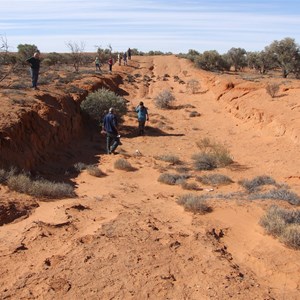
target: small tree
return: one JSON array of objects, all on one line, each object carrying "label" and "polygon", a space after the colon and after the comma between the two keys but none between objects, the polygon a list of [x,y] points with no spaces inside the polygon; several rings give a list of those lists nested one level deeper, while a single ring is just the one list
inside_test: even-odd
[{"label": "small tree", "polygon": [[36,45],[32,44],[20,44],[17,46],[18,52],[18,59],[22,62],[20,63],[24,63],[29,57],[33,56],[34,53],[39,51]]},{"label": "small tree", "polygon": [[282,73],[282,77],[285,78],[289,75],[287,74],[294,72],[295,68],[296,65],[299,64],[299,51],[300,53],[299,47],[295,42],[295,40],[288,37],[280,41],[276,40],[269,45],[270,46],[265,47],[265,51],[267,52],[268,56],[273,58],[275,62],[276,67],[282,68],[281,69]]},{"label": "small tree", "polygon": [[235,71],[241,70],[241,69],[247,65],[246,60],[246,50],[241,48],[231,48],[227,53],[229,60]]},{"label": "small tree", "polygon": [[79,68],[83,58],[83,53],[85,46],[85,45],[82,41],[80,44],[73,42],[68,42],[67,45],[71,52],[71,60],[75,70],[75,72],[79,72]]}]

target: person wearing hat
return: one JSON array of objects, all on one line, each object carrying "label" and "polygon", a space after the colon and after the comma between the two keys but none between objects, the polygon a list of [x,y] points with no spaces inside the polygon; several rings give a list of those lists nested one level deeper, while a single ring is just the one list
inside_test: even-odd
[{"label": "person wearing hat", "polygon": [[139,127],[138,125],[139,135],[143,135],[144,133],[146,120],[149,121],[149,117],[147,108],[145,107],[143,102],[141,101],[137,107],[135,109],[138,114],[138,119]]},{"label": "person wearing hat", "polygon": [[119,132],[118,131],[118,124],[117,117],[114,112],[114,108],[112,106],[104,117],[103,122],[103,126],[102,130],[106,132],[106,146],[107,154],[115,154],[115,151],[119,144],[120,145],[121,145]]}]

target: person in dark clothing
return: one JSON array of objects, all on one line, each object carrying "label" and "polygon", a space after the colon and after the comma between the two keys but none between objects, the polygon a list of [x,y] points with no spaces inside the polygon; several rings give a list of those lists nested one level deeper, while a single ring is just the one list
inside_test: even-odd
[{"label": "person in dark clothing", "polygon": [[131,60],[131,50],[129,47],[127,52],[128,56],[128,60]]},{"label": "person in dark clothing", "polygon": [[26,60],[30,65],[31,66],[30,71],[31,71],[32,87],[33,88],[37,90],[38,89],[37,85],[39,73],[40,65],[40,54],[39,52],[35,52],[33,56]]},{"label": "person in dark clothing", "polygon": [[108,113],[104,116],[103,122],[103,126],[102,131],[103,129],[106,133],[106,142],[107,154],[111,154],[111,153],[115,154],[115,151],[119,144],[120,145],[121,145],[119,132],[118,131],[118,124],[117,117],[114,113],[114,108],[110,108]]},{"label": "person in dark clothing", "polygon": [[109,72],[112,73],[113,59],[111,56],[108,61],[109,68]]},{"label": "person in dark clothing", "polygon": [[147,108],[145,107],[143,102],[140,102],[136,109],[135,109],[138,114],[139,131],[139,135],[143,135],[144,133],[145,126],[146,120],[149,121],[149,117]]}]

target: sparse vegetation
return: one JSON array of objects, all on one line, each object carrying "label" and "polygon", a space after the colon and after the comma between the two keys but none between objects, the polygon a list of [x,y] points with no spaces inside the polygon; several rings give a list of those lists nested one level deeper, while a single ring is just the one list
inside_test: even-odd
[{"label": "sparse vegetation", "polygon": [[193,182],[190,182],[184,181],[181,183],[181,187],[185,190],[200,190],[200,189],[197,183]]},{"label": "sparse vegetation", "polygon": [[177,156],[169,154],[165,155],[163,155],[155,156],[155,160],[156,159],[170,163],[173,165],[180,164],[181,162],[180,158]]},{"label": "sparse vegetation", "polygon": [[158,179],[159,182],[164,183],[170,185],[175,185],[180,184],[186,180],[189,176],[184,174],[178,175],[180,174],[176,174],[164,173],[160,175]]},{"label": "sparse vegetation", "polygon": [[300,210],[291,210],[283,209],[275,205],[270,207],[266,214],[261,218],[260,223],[265,229],[268,233],[279,238],[285,244],[296,249],[300,249]]},{"label": "sparse vegetation", "polygon": [[242,186],[249,192],[253,192],[258,190],[261,186],[268,185],[276,185],[276,181],[272,178],[268,176],[264,175],[262,176],[258,176],[254,178],[251,180],[241,180],[237,182]]},{"label": "sparse vegetation", "polygon": [[275,97],[278,92],[280,87],[279,84],[275,83],[270,83],[269,84],[268,83],[266,87],[266,91],[272,98],[276,98]]},{"label": "sparse vegetation", "polygon": [[105,176],[105,173],[99,169],[96,165],[88,165],[86,168],[88,174],[92,176],[98,177],[102,177]]},{"label": "sparse vegetation", "polygon": [[114,166],[117,169],[127,171],[133,171],[134,169],[130,163],[125,159],[124,158],[120,158],[115,161]]},{"label": "sparse vegetation", "polygon": [[225,175],[219,174],[210,174],[208,175],[198,176],[197,175],[196,180],[206,185],[218,186],[221,185],[227,185],[233,183],[232,179]]},{"label": "sparse vegetation", "polygon": [[285,188],[276,188],[264,193],[258,193],[250,195],[250,197],[249,197],[251,200],[256,199],[268,199],[281,200],[286,201],[293,205],[300,205],[300,197],[295,193]]},{"label": "sparse vegetation", "polygon": [[8,175],[6,182],[7,186],[12,190],[21,193],[23,193],[37,197],[48,198],[57,198],[74,197],[76,196],[73,188],[70,184],[53,182],[43,179],[36,180],[32,180],[27,174],[22,173],[20,174]]},{"label": "sparse vegetation", "polygon": [[168,109],[172,107],[172,104],[175,100],[175,98],[173,94],[168,90],[164,90],[160,93],[154,98],[155,104],[156,107],[162,109]]},{"label": "sparse vegetation", "polygon": [[206,200],[203,197],[190,194],[186,194],[188,195],[183,195],[178,198],[177,203],[183,206],[184,206],[185,210],[190,211],[195,213],[204,214],[212,211],[212,210],[211,206],[208,205]]},{"label": "sparse vegetation", "polygon": [[199,92],[201,88],[200,82],[198,80],[194,79],[189,79],[191,80],[187,81],[186,87],[186,91],[191,94],[195,94]]},{"label": "sparse vegetation", "polygon": [[201,153],[193,155],[192,158],[195,162],[194,163],[196,170],[211,170],[218,167],[224,167],[234,162],[228,150],[225,146],[210,140],[209,138],[205,138],[195,143],[201,151]]}]

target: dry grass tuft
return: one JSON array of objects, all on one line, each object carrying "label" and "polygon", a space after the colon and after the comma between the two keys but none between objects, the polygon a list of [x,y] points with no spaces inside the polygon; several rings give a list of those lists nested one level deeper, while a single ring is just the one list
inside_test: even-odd
[{"label": "dry grass tuft", "polygon": [[268,84],[267,84],[266,88],[266,92],[273,98],[275,98],[277,93],[278,93],[280,87],[279,84],[275,83],[270,83]]},{"label": "dry grass tuft", "polygon": [[98,177],[102,177],[107,175],[102,171],[95,165],[88,165],[86,168],[88,174],[92,176]]},{"label": "dry grass tuft", "polygon": [[279,238],[282,242],[291,247],[296,249],[300,249],[300,210],[291,210],[283,209],[275,205],[270,207],[266,214],[261,218],[260,223],[265,229],[268,233]]},{"label": "dry grass tuft", "polygon": [[167,155],[163,155],[155,156],[154,158],[159,160],[167,162],[173,164],[171,165],[181,164],[181,161],[179,157],[174,155],[168,154]]},{"label": "dry grass tuft", "polygon": [[183,195],[178,198],[177,203],[184,206],[185,210],[190,211],[195,213],[204,214],[212,211],[212,208],[208,205],[206,200],[200,196],[196,196],[191,194],[186,194],[188,195]]},{"label": "dry grass tuft", "polygon": [[114,164],[114,168],[117,169],[127,171],[133,171],[134,169],[130,163],[125,159],[124,158],[120,158],[116,160]]},{"label": "dry grass tuft", "polygon": [[76,195],[72,186],[68,184],[64,183],[58,183],[49,181],[44,179],[36,180],[32,180],[27,174],[21,173],[22,174],[13,175],[8,178],[6,182],[9,189],[22,193],[28,194],[36,197],[49,198],[58,198],[75,197]]},{"label": "dry grass tuft", "polygon": [[158,179],[159,182],[164,183],[169,185],[173,185],[182,184],[188,177],[189,179],[189,175],[183,175],[185,174],[180,175],[176,174],[164,173],[160,175]]},{"label": "dry grass tuft", "polygon": [[222,185],[227,185],[233,183],[232,179],[225,175],[219,174],[211,174],[209,175],[198,176],[196,179],[196,180],[204,184],[209,185],[215,186]]}]

